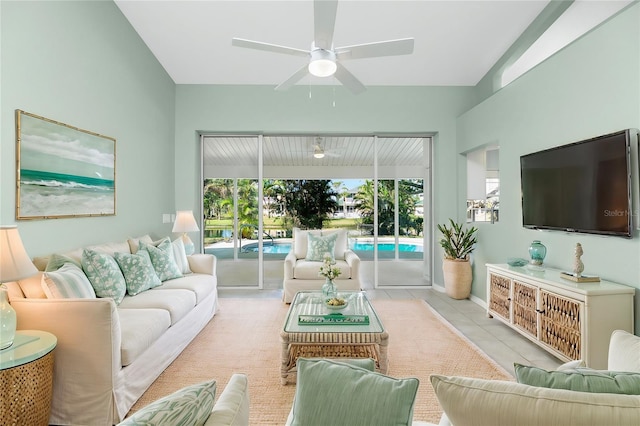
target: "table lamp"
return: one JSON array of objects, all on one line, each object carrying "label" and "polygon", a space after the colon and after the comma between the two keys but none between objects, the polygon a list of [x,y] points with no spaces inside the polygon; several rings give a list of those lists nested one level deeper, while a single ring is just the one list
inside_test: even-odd
[{"label": "table lamp", "polygon": [[196,222],[192,211],[177,211],[176,215],[176,219],[173,227],[172,232],[177,233],[183,233],[182,238],[185,247],[185,251],[187,255],[192,255],[195,251],[194,244],[187,234],[189,232],[195,232],[200,231]]},{"label": "table lamp", "polygon": [[0,350],[10,347],[13,343],[16,329],[16,313],[9,303],[7,288],[2,283],[14,281],[34,275],[38,272],[25,250],[16,226],[0,226]]}]

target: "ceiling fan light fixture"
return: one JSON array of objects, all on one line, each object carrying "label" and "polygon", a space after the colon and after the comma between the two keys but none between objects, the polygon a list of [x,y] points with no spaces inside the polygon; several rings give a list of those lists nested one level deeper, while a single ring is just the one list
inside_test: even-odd
[{"label": "ceiling fan light fixture", "polygon": [[314,149],[314,152],[313,157],[319,159],[324,158],[325,154],[323,149],[320,146],[316,145]]},{"label": "ceiling fan light fixture", "polygon": [[311,58],[308,68],[309,73],[318,77],[327,77],[333,75],[337,69],[335,53],[334,52],[321,49],[315,49],[310,52]]}]

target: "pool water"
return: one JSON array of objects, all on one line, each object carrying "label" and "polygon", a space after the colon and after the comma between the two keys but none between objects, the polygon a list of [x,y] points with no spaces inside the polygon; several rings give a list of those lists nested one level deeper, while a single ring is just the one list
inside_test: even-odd
[{"label": "pool water", "polygon": [[[287,254],[291,249],[291,243],[276,243],[274,244],[268,243],[263,244],[263,253],[274,254]],[[399,243],[399,252],[423,252],[423,248],[421,245],[417,245],[404,243]],[[373,251],[373,243],[361,243],[357,242],[350,245],[350,248],[355,251]],[[393,251],[395,245],[392,243],[378,243],[378,251]],[[252,243],[243,247],[243,251],[248,252],[258,252],[258,243]]]},{"label": "pool water", "polygon": [[[422,252],[424,248],[420,245],[418,245],[403,243],[398,244],[398,248],[400,252]],[[350,245],[350,248],[355,251],[373,251],[374,243],[361,243],[357,242]],[[378,243],[378,251],[395,251],[395,243]]]}]

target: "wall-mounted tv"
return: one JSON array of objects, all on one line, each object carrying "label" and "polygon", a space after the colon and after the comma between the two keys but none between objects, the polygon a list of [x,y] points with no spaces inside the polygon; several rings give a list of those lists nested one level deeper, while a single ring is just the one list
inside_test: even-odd
[{"label": "wall-mounted tv", "polygon": [[636,136],[635,130],[630,129],[526,155],[520,156],[521,172],[522,208],[523,227],[533,229],[545,229],[626,237],[631,239],[632,233],[631,168],[631,138]]}]

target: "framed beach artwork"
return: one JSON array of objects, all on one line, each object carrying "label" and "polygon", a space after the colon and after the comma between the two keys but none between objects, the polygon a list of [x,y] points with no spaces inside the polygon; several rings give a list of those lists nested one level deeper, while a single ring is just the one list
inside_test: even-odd
[{"label": "framed beach artwork", "polygon": [[16,109],[17,169],[16,219],[21,220],[115,215],[115,139],[22,111]]}]

